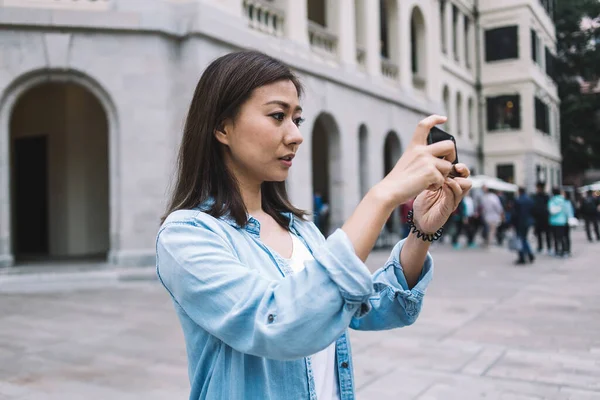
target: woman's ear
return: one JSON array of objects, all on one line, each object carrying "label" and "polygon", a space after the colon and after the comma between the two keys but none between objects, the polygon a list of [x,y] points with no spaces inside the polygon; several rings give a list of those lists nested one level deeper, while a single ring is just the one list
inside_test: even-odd
[{"label": "woman's ear", "polygon": [[229,130],[229,124],[226,122],[222,122],[224,123],[219,124],[215,130],[214,133],[215,137],[218,141],[224,145],[228,146],[229,144],[229,137],[227,133]]}]

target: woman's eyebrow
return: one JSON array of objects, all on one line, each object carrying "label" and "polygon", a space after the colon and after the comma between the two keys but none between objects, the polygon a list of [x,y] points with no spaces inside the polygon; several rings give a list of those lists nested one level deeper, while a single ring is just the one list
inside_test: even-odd
[{"label": "woman's eyebrow", "polygon": [[[285,109],[288,110],[292,107],[289,106],[291,105],[286,102],[279,100],[273,100],[264,104],[264,105],[268,105],[275,104],[279,105]],[[298,105],[298,106],[295,107],[294,111],[302,111],[302,107]]]}]

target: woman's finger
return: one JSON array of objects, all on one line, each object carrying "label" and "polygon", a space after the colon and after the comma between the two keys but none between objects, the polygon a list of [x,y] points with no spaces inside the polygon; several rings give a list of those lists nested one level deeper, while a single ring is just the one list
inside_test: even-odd
[{"label": "woman's finger", "polygon": [[464,164],[462,163],[458,163],[454,165],[457,173],[457,177],[459,177],[466,178],[470,176],[470,171],[468,167]]},{"label": "woman's finger", "polygon": [[446,122],[447,118],[443,116],[436,115],[432,115],[424,119],[419,122],[413,136],[412,140],[411,145],[415,146],[418,145],[427,145],[427,138],[431,129],[436,125],[442,124]]},{"label": "woman's finger", "polygon": [[445,183],[449,186],[453,193],[454,197],[454,209],[456,209],[460,203],[462,199],[463,195],[463,191],[461,187],[458,182],[457,183],[454,179],[448,178],[447,178]]},{"label": "woman's finger", "polygon": [[443,178],[447,177],[453,169],[453,165],[451,162],[441,159],[435,158],[434,160],[435,166],[440,173],[442,174]]},{"label": "woman's finger", "polygon": [[446,160],[453,162],[456,158],[456,149],[453,141],[448,140],[444,140],[446,141],[437,142],[427,146],[426,149],[429,153],[436,157],[440,158],[442,157]]},{"label": "woman's finger", "polygon": [[458,183],[462,190],[464,196],[472,187],[472,182],[470,179],[459,177],[454,178],[454,180]]}]

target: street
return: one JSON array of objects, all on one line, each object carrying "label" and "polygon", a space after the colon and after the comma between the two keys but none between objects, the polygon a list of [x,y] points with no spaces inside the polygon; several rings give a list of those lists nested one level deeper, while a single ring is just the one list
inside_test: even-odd
[{"label": "street", "polygon": [[[351,333],[358,399],[390,399],[447,400],[458,399],[515,400],[538,399],[585,400],[600,399],[600,310],[599,269],[600,243],[589,244],[580,230],[573,233],[573,258],[556,259],[541,253],[533,265],[514,266],[515,256],[504,248],[453,250],[448,244],[432,247],[436,267],[434,280],[427,293],[422,314],[413,326],[395,331]],[[167,293],[154,281],[146,279],[152,272],[122,274],[84,271],[47,278],[34,275],[0,275],[0,399],[21,400],[72,400],[186,399],[188,386],[185,350],[181,330]],[[387,259],[388,252],[375,252],[368,260],[369,267],[374,270]]]}]

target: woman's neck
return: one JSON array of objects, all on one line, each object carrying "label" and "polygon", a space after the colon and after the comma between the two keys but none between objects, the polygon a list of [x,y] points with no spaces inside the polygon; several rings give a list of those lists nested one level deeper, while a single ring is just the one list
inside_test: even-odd
[{"label": "woman's neck", "polygon": [[239,182],[240,188],[240,192],[244,203],[249,214],[255,216],[262,212],[262,190],[260,184],[251,184]]}]

